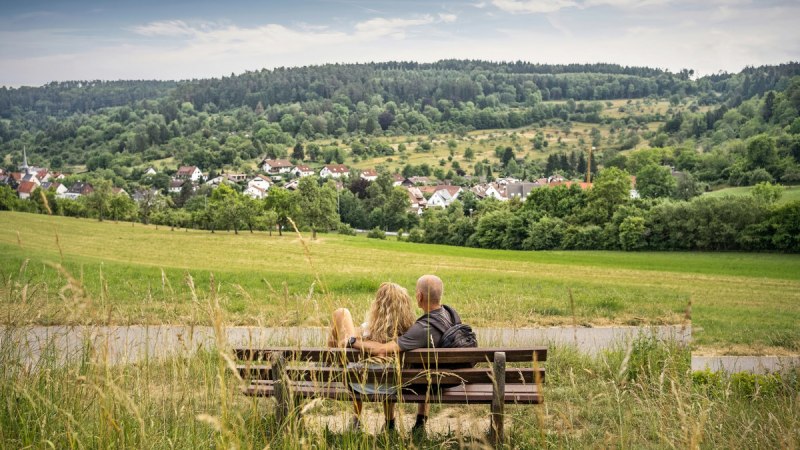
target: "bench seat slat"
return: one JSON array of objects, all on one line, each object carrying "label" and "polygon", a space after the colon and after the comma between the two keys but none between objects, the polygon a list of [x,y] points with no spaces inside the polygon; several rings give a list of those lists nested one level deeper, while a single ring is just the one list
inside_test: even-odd
[{"label": "bench seat slat", "polygon": [[[411,403],[427,401],[434,403],[453,404],[491,404],[493,396],[493,384],[468,384],[445,389],[438,394],[427,396],[423,393],[417,393],[403,392],[397,396],[391,396],[391,400]],[[351,401],[357,397],[366,401],[381,402],[386,400],[386,396],[378,394],[363,394],[355,393],[342,383],[331,383],[323,384],[308,382],[292,382],[290,389],[293,395],[304,398],[320,397],[338,400]],[[537,404],[543,401],[536,385],[508,385],[505,390],[504,403],[531,404]],[[270,397],[274,395],[273,382],[262,380],[245,388],[244,393],[249,396]]]},{"label": "bench seat slat", "polygon": [[[340,367],[296,366],[285,369],[290,380],[309,381],[315,380],[320,382],[349,380],[363,382],[381,382],[385,380],[396,380],[397,372],[393,369],[345,369]],[[403,385],[416,384],[428,384],[430,379],[430,383],[449,384],[474,383],[492,383],[492,368],[463,368],[461,369],[441,369],[427,373],[422,369],[400,369],[399,378]],[[506,384],[543,382],[545,378],[545,371],[543,367],[537,369],[527,368],[507,368],[505,378]],[[244,379],[271,379],[270,365],[238,365],[237,370]]]},{"label": "bench seat slat", "polygon": [[[506,363],[539,361],[544,362],[547,356],[547,347],[536,346],[519,348],[495,348],[491,347],[477,348],[418,349],[402,353],[404,364],[421,364],[427,366],[442,364],[492,362],[495,352],[506,352]],[[346,361],[351,362],[362,360],[364,356],[362,352],[352,349],[308,348],[282,347],[272,347],[268,348],[238,348],[234,349],[237,358],[241,360],[256,361],[264,361],[269,359],[273,353],[282,353],[287,359],[291,359],[329,363]]]}]

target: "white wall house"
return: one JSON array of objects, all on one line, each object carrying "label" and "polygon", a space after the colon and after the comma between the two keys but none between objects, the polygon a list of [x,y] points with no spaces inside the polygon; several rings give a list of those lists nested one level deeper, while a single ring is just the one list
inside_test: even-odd
[{"label": "white wall house", "polygon": [[260,188],[256,186],[248,186],[243,192],[243,194],[257,200],[262,199],[267,196],[267,190]]},{"label": "white wall house", "polygon": [[196,182],[204,177],[203,173],[198,167],[194,166],[181,166],[178,170],[175,176],[176,179],[191,180],[192,182]]},{"label": "white wall house", "polygon": [[378,176],[378,173],[373,169],[366,169],[368,170],[361,171],[359,177],[360,175],[360,178],[371,182],[377,180]]},{"label": "white wall house", "polygon": [[299,165],[294,168],[293,173],[296,177],[305,177],[314,175],[315,173],[313,169],[306,165]]},{"label": "white wall house", "polygon": [[247,187],[255,187],[264,191],[266,191],[270,188],[272,184],[268,176],[264,175],[259,175],[248,181]]},{"label": "white wall house", "polygon": [[459,186],[443,186],[435,191],[432,196],[428,200],[427,207],[448,207],[453,201],[457,199],[462,190]]},{"label": "white wall house", "polygon": [[264,159],[261,163],[260,168],[265,172],[272,175],[277,174],[283,174],[290,173],[294,169],[294,165],[290,161],[281,159]]},{"label": "white wall house", "polygon": [[345,177],[349,175],[349,168],[342,164],[337,164],[335,165],[328,165],[324,166],[320,173],[320,177],[325,178],[337,178]]}]

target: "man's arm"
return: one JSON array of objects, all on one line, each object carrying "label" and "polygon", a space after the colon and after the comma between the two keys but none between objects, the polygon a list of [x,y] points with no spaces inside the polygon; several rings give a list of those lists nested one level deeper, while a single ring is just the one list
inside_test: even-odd
[{"label": "man's arm", "polygon": [[387,343],[379,343],[374,341],[364,340],[360,337],[357,337],[354,344],[353,343],[352,348],[362,350],[370,355],[381,356],[400,353],[401,351],[396,341],[391,341]]}]

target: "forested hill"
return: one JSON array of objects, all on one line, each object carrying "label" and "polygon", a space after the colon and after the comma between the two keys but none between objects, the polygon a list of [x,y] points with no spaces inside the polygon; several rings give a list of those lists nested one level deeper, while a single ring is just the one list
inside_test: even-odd
[{"label": "forested hill", "polygon": [[800,74],[800,64],[795,63],[746,69],[738,74],[720,74],[691,80],[692,71],[686,70],[676,73],[645,67],[629,67],[612,64],[571,64],[563,65],[535,64],[519,61],[511,63],[461,60],[445,60],[434,63],[394,62],[358,64],[335,64],[257,71],[221,78],[178,81],[84,81],[54,82],[41,87],[0,88],[0,117],[9,118],[32,113],[63,117],[75,113],[87,113],[114,106],[134,106],[143,99],[177,103],[191,102],[195,109],[222,110],[247,106],[254,109],[279,104],[327,100],[343,104],[368,103],[378,95],[383,102],[402,104],[434,104],[438,101],[473,102],[479,107],[502,105],[530,105],[542,100],[597,100],[698,95],[703,103],[710,104],[728,101],[734,106],[743,100],[773,89],[782,89],[791,76]]}]

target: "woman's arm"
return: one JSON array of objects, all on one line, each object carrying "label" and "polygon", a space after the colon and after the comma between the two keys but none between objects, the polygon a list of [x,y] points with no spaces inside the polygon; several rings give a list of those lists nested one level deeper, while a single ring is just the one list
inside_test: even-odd
[{"label": "woman's arm", "polygon": [[400,353],[401,350],[396,341],[391,341],[387,343],[380,343],[373,341],[365,340],[359,336],[356,336],[355,343],[351,346],[353,348],[362,350],[371,355],[378,356],[382,356]]}]

